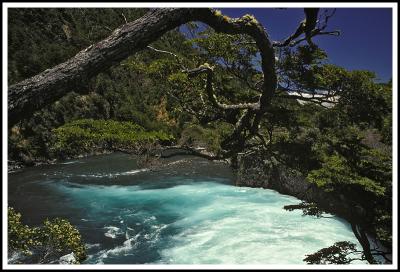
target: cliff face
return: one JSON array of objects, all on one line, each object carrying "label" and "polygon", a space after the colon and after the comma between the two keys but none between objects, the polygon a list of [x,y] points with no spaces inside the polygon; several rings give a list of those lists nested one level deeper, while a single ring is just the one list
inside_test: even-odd
[{"label": "cliff face", "polygon": [[254,154],[238,157],[238,163],[236,185],[239,186],[258,187],[275,190],[282,194],[290,195],[305,201],[315,203],[324,210],[344,218],[350,222],[362,222],[365,215],[365,211],[361,206],[356,206],[342,196],[329,193],[324,191],[315,185],[308,182],[303,174],[296,170],[288,167],[272,158],[267,158],[262,154],[252,153]]}]

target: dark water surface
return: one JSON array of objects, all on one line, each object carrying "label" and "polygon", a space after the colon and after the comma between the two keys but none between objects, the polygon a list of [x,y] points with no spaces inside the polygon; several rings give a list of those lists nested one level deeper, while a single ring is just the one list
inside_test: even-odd
[{"label": "dark water surface", "polygon": [[25,224],[38,225],[46,218],[63,217],[78,227],[87,246],[89,257],[85,263],[105,263],[134,264],[138,263],[183,264],[302,264],[304,255],[312,253],[337,241],[350,241],[358,243],[347,223],[337,218],[329,219],[317,219],[301,215],[301,211],[288,212],[281,208],[285,205],[296,204],[301,202],[296,198],[279,194],[271,190],[233,186],[234,177],[229,168],[221,163],[213,163],[197,158],[184,158],[171,160],[157,171],[138,167],[136,156],[118,153],[69,161],[64,163],[31,168],[9,174],[9,205],[22,213]]}]

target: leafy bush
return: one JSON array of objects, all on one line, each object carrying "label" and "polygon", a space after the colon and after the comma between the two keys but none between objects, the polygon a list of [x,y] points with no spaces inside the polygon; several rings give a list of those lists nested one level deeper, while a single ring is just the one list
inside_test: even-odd
[{"label": "leafy bush", "polygon": [[41,242],[37,241],[38,232],[38,228],[30,228],[29,226],[22,224],[21,219],[21,214],[16,212],[12,207],[8,207],[8,247],[12,250],[16,250],[21,251],[25,254],[30,255],[31,253],[30,249],[35,246],[39,246]]},{"label": "leafy bush", "polygon": [[86,258],[85,247],[82,242],[80,234],[78,230],[66,220],[60,218],[56,218],[52,220],[45,219],[43,227],[39,228],[40,237],[39,235],[42,245],[42,252],[44,261],[53,259],[57,259],[62,256],[73,252],[78,264]]},{"label": "leafy bush", "polygon": [[[309,264],[348,264],[355,260],[365,260],[357,256],[354,254],[359,254],[359,250],[358,252],[356,246],[354,243],[347,241],[341,241],[335,243],[331,246],[320,250],[312,254],[306,255],[307,257],[303,260]],[[352,253],[353,257],[349,257]]]},{"label": "leafy bush", "polygon": [[212,152],[218,153],[221,149],[221,143],[226,136],[228,135],[232,128],[225,124],[221,123],[216,127],[211,127],[205,128],[198,125],[191,125],[185,128],[182,132],[179,142],[181,145],[196,146],[203,147]]},{"label": "leafy bush", "polygon": [[86,259],[86,250],[81,238],[79,231],[68,221],[60,218],[56,218],[52,220],[46,219],[41,227],[32,227],[22,224],[21,219],[21,214],[17,212],[10,206],[8,209],[8,246],[10,252],[22,252],[24,261],[28,263],[52,263],[57,262],[59,258],[67,254],[73,253],[75,259],[75,263],[79,263]]},{"label": "leafy bush", "polygon": [[307,177],[308,181],[317,185],[324,188],[328,191],[350,189],[350,186],[354,186],[364,191],[372,193],[378,196],[383,196],[385,192],[385,188],[378,183],[371,179],[367,177],[361,176],[354,172],[351,168],[346,160],[342,157],[338,155],[334,155],[327,158],[320,169],[311,171]]},{"label": "leafy bush", "polygon": [[139,150],[144,145],[158,143],[167,143],[173,140],[173,136],[162,131],[146,131],[140,126],[128,121],[122,122],[111,120],[80,119],[66,124],[53,130],[54,138],[53,151],[60,156],[67,155],[74,155],[93,151],[99,149],[107,149],[111,150],[121,148]]}]

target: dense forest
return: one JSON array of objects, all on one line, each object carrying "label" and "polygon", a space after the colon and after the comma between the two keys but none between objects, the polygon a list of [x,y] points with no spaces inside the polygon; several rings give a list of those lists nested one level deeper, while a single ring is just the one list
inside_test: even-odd
[{"label": "dense forest", "polygon": [[[348,221],[363,248],[359,253],[350,242],[342,241],[306,257],[306,263],[350,263],[354,257],[373,263],[379,262],[374,256],[383,256],[382,262],[391,262],[392,236],[392,82],[380,83],[372,71],[350,71],[330,63],[327,53],[312,41],[312,37],[320,34],[329,27],[329,13],[309,30],[312,13],[308,12],[298,31],[283,42],[273,44],[277,85],[273,94],[265,100],[265,110],[260,111],[256,106],[259,100],[262,108],[266,78],[264,58],[260,57],[259,41],[254,42],[254,37],[239,31],[228,33],[195,21],[173,29],[142,50],[115,64],[85,81],[77,82],[65,96],[35,112],[9,128],[8,148],[9,167],[30,166],[79,156],[119,150],[142,155],[177,146],[192,154],[215,160],[228,159],[239,178],[237,184],[243,186],[274,188],[290,195],[299,185],[293,184],[291,189],[283,184],[265,183],[270,179],[305,183],[315,192],[303,197],[302,205],[285,207],[289,210],[302,209],[305,215],[318,217],[324,212],[338,214]],[[128,22],[132,22],[146,14],[147,9],[37,9],[9,9],[8,42],[8,84],[13,85],[66,61],[81,51],[109,36]],[[259,22],[248,14],[237,22],[213,9],[213,16],[220,17],[222,22],[242,24],[250,29]],[[367,236],[377,240],[388,252],[376,249]]]}]

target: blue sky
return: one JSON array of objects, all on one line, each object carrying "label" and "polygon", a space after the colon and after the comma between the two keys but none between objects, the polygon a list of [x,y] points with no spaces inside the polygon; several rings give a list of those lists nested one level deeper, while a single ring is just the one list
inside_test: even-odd
[{"label": "blue sky", "polygon": [[[341,30],[341,34],[339,37],[333,36],[321,36],[313,39],[319,46],[327,52],[330,63],[344,67],[351,70],[369,70],[375,72],[379,81],[388,81],[392,76],[392,10],[389,8],[338,8],[334,16],[330,19],[329,24],[326,30]],[[255,16],[259,22],[263,24],[272,40],[281,40],[292,34],[297,27],[300,21],[304,19],[303,9],[293,8],[282,9],[264,8],[222,8],[222,13],[232,17],[241,17],[247,13]]]}]

